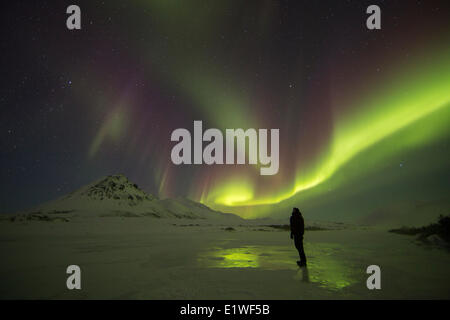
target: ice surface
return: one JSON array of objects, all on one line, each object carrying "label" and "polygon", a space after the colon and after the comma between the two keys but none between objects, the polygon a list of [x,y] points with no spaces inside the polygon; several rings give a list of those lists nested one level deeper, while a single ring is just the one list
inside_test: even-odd
[{"label": "ice surface", "polygon": [[[308,259],[308,269],[296,267],[298,256],[288,232],[271,228],[256,226],[250,222],[232,224],[205,220],[159,219],[147,217],[89,217],[81,215],[67,222],[26,220],[12,222],[8,220],[0,221],[0,247],[2,259],[0,266],[0,298],[89,299],[347,299],[450,298],[449,273],[450,256],[447,251],[426,246],[418,246],[411,237],[390,233],[385,229],[355,227],[338,230],[305,232],[305,248]],[[66,287],[66,267],[72,264],[80,265],[82,272],[82,290],[70,292]],[[367,290],[366,285],[366,267],[375,263],[381,267],[381,290]]]}]

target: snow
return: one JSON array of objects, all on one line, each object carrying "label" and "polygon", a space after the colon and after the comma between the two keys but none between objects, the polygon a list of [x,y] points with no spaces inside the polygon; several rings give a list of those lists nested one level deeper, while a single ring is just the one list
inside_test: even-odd
[{"label": "snow", "polygon": [[[87,299],[347,299],[450,298],[448,269],[450,256],[446,251],[416,245],[413,238],[390,233],[383,229],[354,228],[339,230],[305,232],[305,248],[308,259],[308,269],[299,269],[296,264],[298,257],[288,232],[265,227],[268,231],[261,231],[251,223],[233,224],[234,231],[225,231],[227,225],[203,220],[194,222],[190,219],[158,219],[147,217],[90,217],[80,216],[68,221],[0,221],[0,249],[2,253],[0,298]],[[67,265],[78,264],[82,271],[82,290],[70,291],[65,286]],[[381,266],[382,290],[367,290],[365,282],[367,278],[366,267],[373,264]]]}]

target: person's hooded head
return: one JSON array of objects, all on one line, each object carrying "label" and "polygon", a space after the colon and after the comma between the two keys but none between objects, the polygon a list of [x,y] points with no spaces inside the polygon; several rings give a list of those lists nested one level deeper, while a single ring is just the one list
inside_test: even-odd
[{"label": "person's hooded head", "polygon": [[301,213],[299,209],[294,207],[292,213],[293,216],[301,216]]}]

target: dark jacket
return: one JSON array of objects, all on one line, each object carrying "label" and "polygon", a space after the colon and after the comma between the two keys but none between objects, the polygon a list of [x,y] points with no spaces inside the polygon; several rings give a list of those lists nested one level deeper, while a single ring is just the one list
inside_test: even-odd
[{"label": "dark jacket", "polygon": [[291,234],[294,235],[303,235],[304,233],[304,221],[303,217],[299,214],[292,214],[292,216],[290,218],[290,224]]}]

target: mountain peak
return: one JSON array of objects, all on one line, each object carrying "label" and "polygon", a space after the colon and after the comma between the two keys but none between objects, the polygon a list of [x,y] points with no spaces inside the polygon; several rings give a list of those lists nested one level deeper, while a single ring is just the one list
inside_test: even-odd
[{"label": "mountain peak", "polygon": [[149,200],[150,201],[155,199],[155,197],[145,192],[139,188],[137,184],[130,182],[126,176],[122,174],[116,174],[114,175],[110,175],[100,179],[68,195],[67,198],[79,197],[88,198],[92,200],[108,200],[126,202],[131,205],[135,205],[145,200]]},{"label": "mountain peak", "polygon": [[73,212],[77,215],[89,214],[98,215],[105,217],[144,217],[167,218],[192,219],[214,219],[236,221],[240,221],[240,218],[232,214],[227,214],[216,211],[202,204],[186,198],[167,199],[161,200],[143,191],[135,184],[129,181],[125,175],[121,174],[115,174],[104,177],[84,186],[73,192],[58,199],[40,205],[33,208],[33,213],[52,214]]}]

